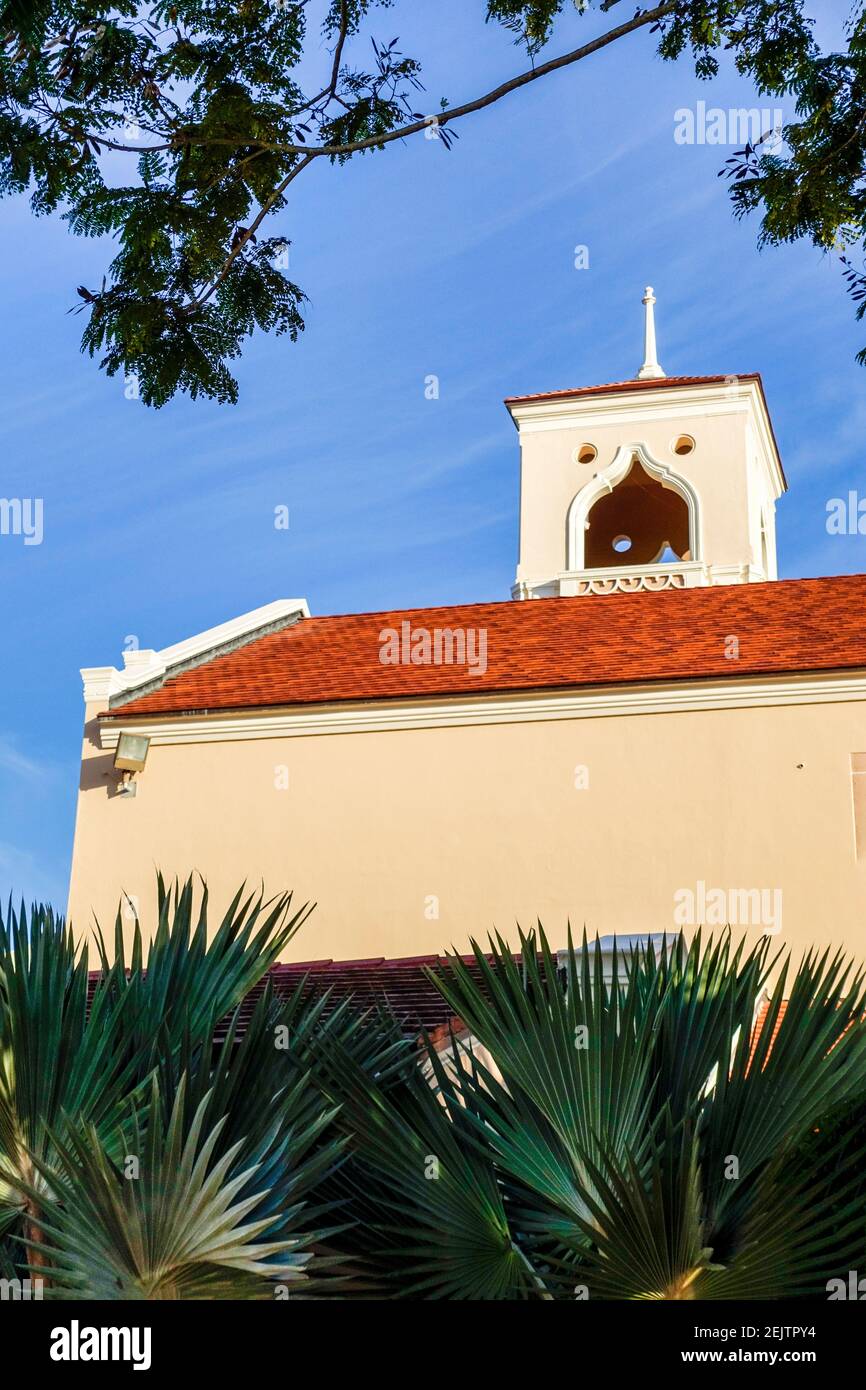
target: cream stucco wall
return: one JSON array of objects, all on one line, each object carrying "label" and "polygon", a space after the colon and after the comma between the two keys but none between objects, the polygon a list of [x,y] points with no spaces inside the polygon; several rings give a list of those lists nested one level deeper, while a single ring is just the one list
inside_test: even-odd
[{"label": "cream stucco wall", "polygon": [[[156,866],[169,875],[202,871],[218,908],[244,880],[319,903],[312,919],[289,951],[293,960],[435,953],[496,928],[508,934],[540,917],[555,945],[563,945],[567,920],[594,933],[672,930],[675,894],[702,881],[710,887],[782,889],[782,940],[802,949],[813,942],[839,942],[860,958],[866,957],[866,862],[856,860],[850,755],[866,751],[866,703],[847,702],[797,704],[226,741],[153,745],[135,798],[113,796],[112,754],[100,749],[93,705],[87,715],[69,910],[76,929],[84,931],[93,913],[110,925],[122,889],[136,897],[146,932],[153,921]],[[577,767],[587,768],[588,788],[574,786]]]}]

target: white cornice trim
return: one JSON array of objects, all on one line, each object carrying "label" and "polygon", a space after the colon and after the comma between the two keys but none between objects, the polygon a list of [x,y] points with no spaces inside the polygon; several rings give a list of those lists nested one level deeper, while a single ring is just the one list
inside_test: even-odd
[{"label": "white cornice trim", "polygon": [[[574,719],[858,701],[866,700],[866,669],[853,674],[833,673],[703,681],[689,680],[655,684],[597,687],[579,690],[468,698],[320,705],[303,708],[171,718],[131,719],[126,727],[147,735],[153,745],[203,743],[510,723],[539,722]],[[117,719],[99,722],[100,747],[113,750],[124,725]]]},{"label": "white cornice trim", "polygon": [[638,589],[657,590],[665,588],[694,588],[770,581],[776,578],[775,574],[767,575],[756,565],[749,563],[730,565],[711,565],[699,562],[667,562],[640,566],[616,566],[560,572],[553,578],[521,578],[511,588],[512,599],[523,600],[550,597],[604,596],[608,593]]},{"label": "white cornice trim", "polygon": [[680,420],[687,415],[702,417],[733,414],[747,414],[754,422],[762,456],[769,472],[776,497],[781,496],[786,486],[763,394],[757,381],[739,378],[733,375],[724,383],[701,386],[661,387],[657,390],[640,389],[607,394],[521,401],[506,405],[521,435],[591,425],[597,428],[610,425],[623,426],[645,423],[649,417],[655,420]]},{"label": "white cornice trim", "polygon": [[610,423],[634,414],[636,418],[645,418],[648,413],[664,418],[681,415],[692,409],[699,413],[735,413],[743,410],[750,395],[761,396],[757,381],[732,376],[723,382],[700,385],[661,385],[655,390],[637,386],[634,390],[621,389],[582,395],[543,395],[505,404],[515,423],[529,430],[563,427],[571,420],[585,421],[590,416],[601,423]]},{"label": "white cornice trim", "polygon": [[288,626],[293,622],[311,616],[305,599],[276,600],[158,651],[149,649],[137,649],[123,653],[124,670],[109,666],[81,669],[85,703],[105,702],[134,690],[140,694],[142,686],[158,686],[167,676],[188,668],[276,627]]},{"label": "white cornice trim", "polygon": [[111,696],[122,688],[123,675],[113,666],[81,668],[80,672],[83,684],[83,691],[85,704],[97,703],[107,704]]}]

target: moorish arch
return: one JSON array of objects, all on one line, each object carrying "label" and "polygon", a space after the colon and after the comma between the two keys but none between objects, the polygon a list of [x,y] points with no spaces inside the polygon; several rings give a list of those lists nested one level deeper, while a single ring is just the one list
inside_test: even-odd
[{"label": "moorish arch", "polygon": [[652,456],[644,444],[623,445],[607,468],[602,470],[574,497],[567,514],[567,567],[568,571],[679,561],[701,561],[699,499],[691,483]]}]

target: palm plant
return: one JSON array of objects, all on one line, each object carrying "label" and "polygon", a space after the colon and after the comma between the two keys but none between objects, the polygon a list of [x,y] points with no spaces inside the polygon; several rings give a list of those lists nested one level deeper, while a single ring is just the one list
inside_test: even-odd
[{"label": "palm plant", "polygon": [[[41,1277],[47,1297],[61,1299],[461,1298],[466,1299],[756,1299],[823,1296],[827,1281],[862,1260],[866,1243],[866,1143],[860,1123],[866,1094],[865,977],[840,955],[810,953],[795,969],[763,940],[749,950],[726,935],[611,953],[606,969],[596,942],[553,954],[542,931],[521,933],[516,953],[498,936],[468,964],[455,955],[432,978],[465,1027],[445,1051],[404,1038],[394,1019],[298,990],[285,1000],[265,989],[241,1026],[241,1004],[307,917],[285,896],[271,902],[239,893],[208,940],[208,899],[190,883],[168,889],[159,881],[157,922],[149,943],[138,922],[126,939],[118,921],[112,951],[97,932],[98,977],[88,977],[88,953],[47,909],[9,914],[0,924],[0,1275]],[[754,1009],[762,990],[768,1000],[763,1030],[753,1037]]]},{"label": "palm plant", "polygon": [[[274,1289],[309,1282],[313,1247],[327,1237],[333,1222],[329,1201],[307,1199],[340,1163],[345,1141],[334,1125],[335,1108],[310,1076],[310,1055],[333,1039],[350,1048],[360,1021],[343,1010],[324,1018],[321,1005],[262,996],[239,1039],[236,1008],[263,976],[308,913],[291,913],[288,895],[266,904],[258,897],[238,895],[209,941],[207,890],[197,903],[192,882],[169,889],[159,880],[157,927],[147,946],[136,921],[127,952],[119,919],[112,962],[99,935],[100,973],[88,991],[88,955],[63,924],[45,910],[11,912],[0,930],[0,1260],[4,1277],[39,1276],[48,1298],[164,1298],[274,1297]],[[287,1029],[295,1043],[288,1053],[275,1044],[276,1029]],[[214,1047],[215,1028],[229,1014],[223,1045]],[[376,1045],[370,1065],[388,1054]]]},{"label": "palm plant", "polygon": [[[454,956],[439,987],[475,1043],[453,1038],[447,1059],[427,1046],[432,1086],[419,1074],[402,1090],[375,1105],[368,1078],[356,1074],[344,1099],[378,1207],[368,1239],[377,1240],[393,1295],[454,1298],[763,1299],[785,1296],[825,1296],[826,1281],[862,1259],[866,1245],[866,1135],[847,1133],[828,1155],[803,1144],[824,1114],[866,1094],[865,978],[839,955],[810,953],[793,972],[789,960],[771,959],[766,937],[749,952],[729,940],[681,939],[654,950],[613,951],[611,977],[605,978],[601,954],[587,945],[555,958],[542,931],[521,936],[518,956],[498,937],[487,955],[475,946],[476,972]],[[764,1028],[752,1044],[754,1004],[773,975]]]}]

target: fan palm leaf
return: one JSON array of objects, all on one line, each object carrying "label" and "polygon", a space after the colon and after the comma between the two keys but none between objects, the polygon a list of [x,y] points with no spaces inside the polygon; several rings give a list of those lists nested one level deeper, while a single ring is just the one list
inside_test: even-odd
[{"label": "fan palm leaf", "polygon": [[146,942],[139,919],[135,916],[131,932],[125,931],[120,908],[115,923],[112,954],[97,923],[95,935],[101,970],[96,996],[125,997],[124,1019],[131,1051],[146,1055],[145,1072],[163,1056],[175,1051],[184,1037],[211,1038],[214,1022],[231,1012],[265,975],[313,910],[309,903],[293,913],[290,892],[266,902],[262,894],[246,894],[243,886],[235,895],[215,931],[209,922],[209,893],[205,883],[197,897],[193,878],[167,886],[161,874],[157,875],[157,919],[153,933]]},{"label": "fan palm leaf", "polygon": [[364,1197],[351,1208],[361,1229],[366,1252],[390,1298],[485,1299],[546,1297],[545,1283],[513,1236],[492,1153],[468,1141],[464,1115],[455,1095],[443,1103],[443,1093],[453,1088],[447,1072],[441,1070],[434,1088],[417,1066],[384,1088],[359,1065],[345,1063],[340,1073],[341,1122],[353,1136],[352,1180]]},{"label": "fan palm leaf", "polygon": [[[730,1066],[719,1066],[702,1118],[701,1142],[706,1201],[717,1247],[723,1248],[754,1200],[749,1183],[779,1153],[790,1153],[804,1139],[811,1125],[833,1107],[866,1090],[866,994],[863,971],[855,971],[841,953],[808,953],[792,976],[789,960],[784,962],[772,992],[753,1056],[749,1035],[743,1030],[732,1047]],[[739,1176],[734,1182],[726,1175],[734,1165]]]},{"label": "fan palm leaf", "polygon": [[[583,1193],[589,1181],[583,1161],[603,1144],[617,1152],[636,1149],[646,1136],[652,1098],[651,1043],[656,1012],[626,978],[621,957],[614,956],[612,982],[604,981],[600,953],[583,952],[579,960],[570,946],[568,984],[542,933],[520,933],[519,960],[500,936],[491,941],[490,958],[473,942],[476,972],[457,956],[448,957],[448,974],[433,977],[455,1013],[495,1060],[501,1082],[483,1070],[461,1072],[463,1088],[472,1088],[480,1112],[490,1112],[482,1091],[496,1095],[501,1129],[509,1129],[498,1151],[500,1162],[522,1180],[531,1166],[553,1200],[564,1201],[569,1210],[584,1214]],[[485,1113],[482,1122],[493,1122],[492,1113]]]},{"label": "fan palm leaf", "polygon": [[492,1059],[489,1067],[471,1058],[471,1048],[455,1046],[450,1069],[454,1093],[445,1106],[452,1118],[459,1107],[468,1143],[494,1157],[516,1245],[545,1255],[553,1275],[547,1286],[557,1293],[566,1268],[598,1297],[672,1298],[771,1297],[812,1289],[828,1261],[847,1259],[864,1237],[861,1147],[849,1145],[829,1179],[801,1164],[795,1181],[788,1181],[786,1163],[816,1120],[831,1106],[866,1091],[866,1034],[863,977],[839,955],[811,953],[793,973],[789,961],[775,962],[778,973],[764,1027],[750,1062],[753,1012],[768,969],[766,942],[749,952],[731,950],[727,934],[719,941],[678,941],[657,953],[614,950],[609,982],[603,976],[600,951],[569,947],[563,971],[541,933],[521,936],[519,959],[495,939],[490,963],[476,946],[476,972],[454,957],[438,987]]},{"label": "fan palm leaf", "polygon": [[68,1117],[89,1124],[105,1137],[117,1126],[135,1088],[140,1058],[129,1050],[121,1028],[122,1002],[102,994],[88,1009],[88,965],[86,949],[77,949],[70,930],[48,910],[36,909],[28,915],[24,908],[0,921],[0,1167],[31,1185],[29,1197],[0,1178],[0,1220],[9,1227],[18,1215],[26,1220],[39,1211],[40,1162],[51,1161],[56,1134],[62,1134]]},{"label": "fan palm leaf", "polygon": [[136,1113],[132,1139],[134,1152],[122,1167],[113,1161],[92,1125],[68,1130],[66,1139],[55,1138],[58,1166],[37,1165],[56,1197],[38,1224],[42,1236],[43,1270],[50,1281],[49,1298],[143,1300],[275,1297],[275,1284],[289,1286],[303,1280],[315,1233],[268,1239],[271,1215],[257,1216],[257,1209],[267,1193],[258,1165],[239,1166],[242,1144],[231,1145],[219,1158],[216,1154],[225,1118],[208,1128],[209,1094],[200,1101],[188,1126],[185,1121],[186,1083],[182,1078],[170,1111],[166,1111],[154,1077],[148,1104]]}]

